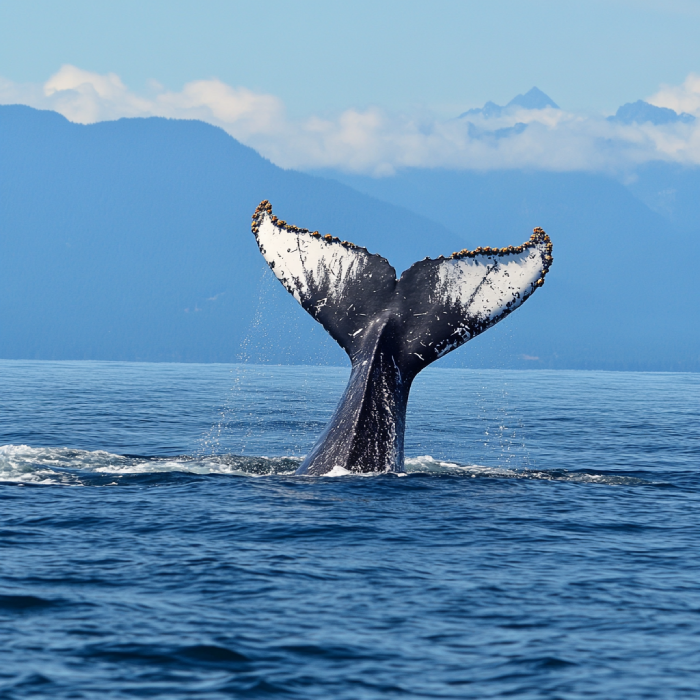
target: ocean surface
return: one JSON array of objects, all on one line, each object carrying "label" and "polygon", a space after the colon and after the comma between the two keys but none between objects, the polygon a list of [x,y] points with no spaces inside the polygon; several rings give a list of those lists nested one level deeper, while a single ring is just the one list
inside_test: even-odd
[{"label": "ocean surface", "polygon": [[460,698],[585,699],[700,698],[700,374],[428,369],[416,381],[409,406],[406,475],[295,477],[293,472],[322,429],[344,387],[349,371],[341,368],[223,365],[0,361],[0,698],[155,698],[174,699],[273,698]]}]

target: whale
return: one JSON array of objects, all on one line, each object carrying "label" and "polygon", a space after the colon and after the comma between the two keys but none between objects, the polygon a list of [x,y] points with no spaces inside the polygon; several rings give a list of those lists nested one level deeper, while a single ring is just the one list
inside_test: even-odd
[{"label": "whale", "polygon": [[380,473],[404,471],[404,441],[407,405],[412,382],[421,370],[490,328],[523,304],[543,283],[553,261],[551,238],[538,227],[524,244],[502,248],[482,247],[418,261],[397,278],[396,271],[384,258],[350,242],[292,225],[274,215],[270,201],[263,200],[252,215],[252,230],[261,253],[276,277],[306,312],[319,322],[350,358],[351,368],[349,382],[327,426],[297,470],[298,475],[319,476],[334,473]]}]

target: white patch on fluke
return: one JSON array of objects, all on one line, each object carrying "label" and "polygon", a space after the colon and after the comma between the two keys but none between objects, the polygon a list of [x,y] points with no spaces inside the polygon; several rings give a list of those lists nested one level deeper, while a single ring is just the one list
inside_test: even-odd
[{"label": "white patch on fluke", "polygon": [[494,319],[500,316],[510,304],[511,309],[516,308],[523,302],[537,281],[542,275],[544,268],[545,243],[540,243],[519,253],[511,253],[498,256],[485,254],[471,258],[447,259],[439,267],[437,294],[441,302],[451,306],[462,306],[470,315],[485,319]]},{"label": "white patch on fluke", "polygon": [[319,236],[314,236],[310,233],[291,231],[274,223],[269,213],[264,212],[257,233],[257,237],[261,252],[276,276],[294,297],[299,302],[308,297],[312,287],[316,290],[323,290],[327,297],[318,308],[328,303],[338,302],[348,281],[358,276],[366,266],[366,253],[357,249],[347,248],[336,241],[328,241]]}]

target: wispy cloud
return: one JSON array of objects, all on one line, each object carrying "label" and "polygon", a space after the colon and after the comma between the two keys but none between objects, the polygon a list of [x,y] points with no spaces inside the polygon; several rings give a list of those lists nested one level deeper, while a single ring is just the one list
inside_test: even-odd
[{"label": "wispy cloud", "polygon": [[700,75],[691,73],[680,86],[675,86],[663,85],[659,91],[647,100],[651,104],[672,109],[677,112],[685,112],[696,115],[700,114]]},{"label": "wispy cloud", "polygon": [[[19,84],[0,78],[0,104],[18,103],[57,111],[73,122],[88,123],[125,117],[156,116],[202,120],[218,126],[282,167],[304,169],[325,167],[382,175],[403,167],[430,167],[490,169],[523,167],[554,170],[623,171],[650,160],[665,160],[700,165],[700,121],[660,125],[615,123],[602,115],[582,115],[559,109],[510,109],[495,119],[477,115],[466,119],[442,120],[421,115],[391,114],[378,108],[345,111],[333,118],[311,117],[291,120],[278,97],[229,86],[215,78],[188,83],[178,92],[164,90],[155,82],[150,96],[132,92],[116,74],[101,75],[66,64],[43,85]],[[648,100],[652,104],[700,116],[700,76],[691,74],[681,86],[664,86]]]}]

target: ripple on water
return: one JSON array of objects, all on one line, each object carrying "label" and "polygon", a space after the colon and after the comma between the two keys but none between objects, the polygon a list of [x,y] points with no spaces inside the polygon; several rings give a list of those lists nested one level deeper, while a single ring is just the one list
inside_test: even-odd
[{"label": "ripple on water", "polygon": [[3,400],[0,418],[0,697],[8,700],[148,697],[179,700],[255,697],[350,700],[385,698],[516,698],[524,700],[607,698],[667,698],[696,700],[700,629],[700,469],[700,376],[626,373],[428,371],[418,377],[409,407],[406,475],[357,476],[338,470],[336,479],[292,476],[322,429],[347,381],[346,369],[104,363],[1,363]]}]

